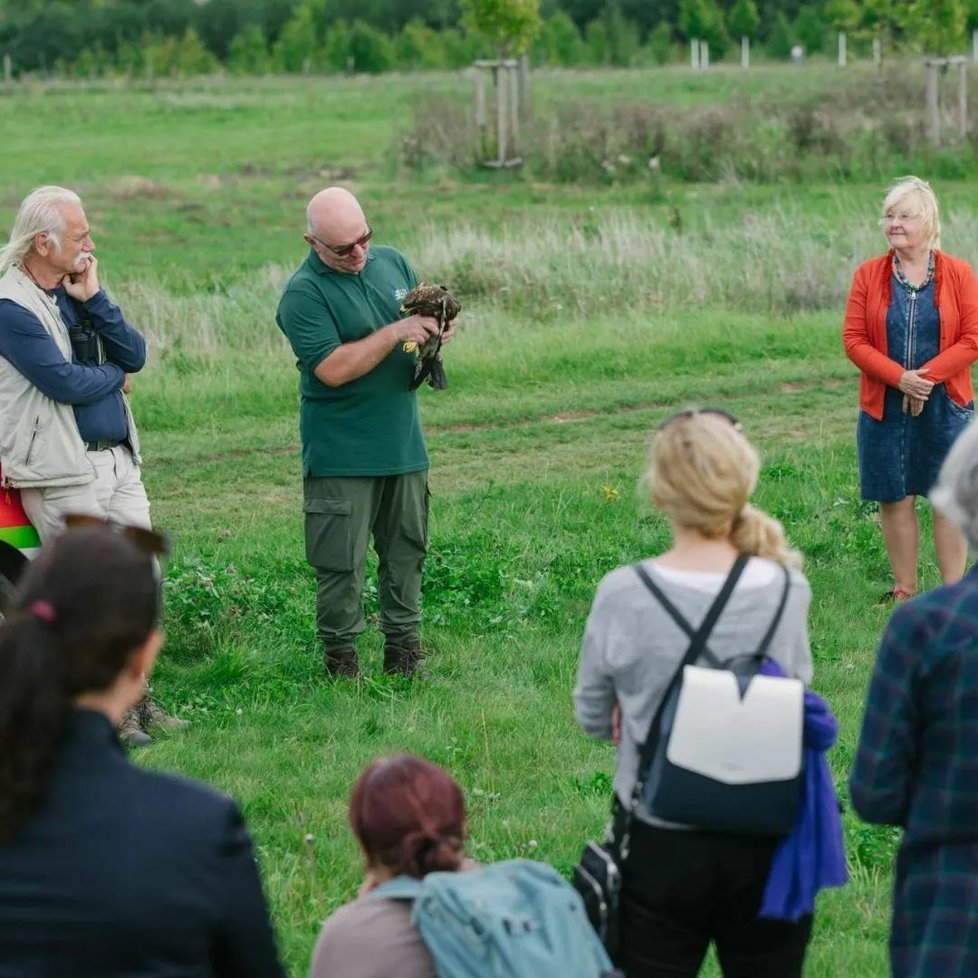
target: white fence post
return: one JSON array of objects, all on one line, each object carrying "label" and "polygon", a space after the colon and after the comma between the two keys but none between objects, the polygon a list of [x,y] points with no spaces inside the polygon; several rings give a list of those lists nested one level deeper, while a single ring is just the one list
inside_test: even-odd
[{"label": "white fence post", "polygon": [[701,69],[708,69],[710,63],[709,46],[707,41],[701,40],[700,43],[700,65]]},{"label": "white fence post", "polygon": [[697,71],[700,67],[700,57],[699,40],[696,38],[691,38],[690,42],[691,60],[691,68]]},{"label": "white fence post", "polygon": [[878,68],[881,64],[882,59],[881,42],[880,37],[874,37],[873,42],[873,62]]},{"label": "white fence post", "polygon": [[741,36],[741,67],[744,69],[749,69],[750,65],[750,41],[748,36]]},{"label": "white fence post", "polygon": [[846,67],[847,61],[847,51],[846,36],[845,32],[840,31],[838,35],[838,67]]}]

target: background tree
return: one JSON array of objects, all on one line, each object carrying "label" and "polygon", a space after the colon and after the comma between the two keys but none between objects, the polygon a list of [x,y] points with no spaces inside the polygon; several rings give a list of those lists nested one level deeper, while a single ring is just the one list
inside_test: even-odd
[{"label": "background tree", "polygon": [[805,6],[800,11],[794,23],[793,34],[808,54],[815,53],[825,50],[827,38],[830,28],[814,6]]},{"label": "background tree", "polygon": [[629,66],[641,48],[641,42],[637,25],[625,16],[617,2],[611,2],[603,18],[606,27],[607,49],[607,58],[609,63],[616,66]]},{"label": "background tree", "polygon": [[607,26],[603,19],[599,18],[588,23],[585,29],[585,43],[589,62],[596,65],[610,65],[611,57]]},{"label": "background tree", "polygon": [[195,21],[195,27],[202,40],[211,52],[222,61],[227,60],[231,43],[249,27],[257,26],[265,39],[262,28],[263,0],[208,0],[200,6]]},{"label": "background tree", "polygon": [[784,12],[778,12],[769,32],[766,48],[771,57],[782,60],[790,57],[792,48],[796,41]]},{"label": "background tree", "polygon": [[261,28],[256,22],[245,27],[233,37],[228,47],[227,66],[230,73],[242,75],[261,75],[270,71],[271,63],[267,42]]},{"label": "background tree", "polygon": [[963,0],[912,0],[907,10],[904,22],[906,34],[922,52],[929,55],[944,56],[961,53],[965,44],[965,30],[967,19],[967,12]]},{"label": "background tree", "polygon": [[392,42],[387,35],[362,21],[358,20],[351,25],[349,36],[349,51],[350,65],[355,72],[379,73],[391,69],[394,64],[394,55]]},{"label": "background tree", "polygon": [[348,70],[350,55],[350,28],[346,21],[340,20],[332,24],[325,34],[322,49],[322,58],[324,65],[327,69],[339,72]]},{"label": "background tree", "polygon": [[502,57],[525,53],[540,27],[539,0],[460,0],[463,13],[463,22],[468,29],[489,41],[498,55]]},{"label": "background tree", "polygon": [[206,47],[197,32],[192,28],[187,28],[183,35],[174,43],[170,51],[169,74],[179,77],[183,77],[206,74],[216,71],[219,66],[217,59]]},{"label": "background tree", "polygon": [[720,58],[729,45],[729,40],[723,22],[723,17],[714,0],[680,0],[678,11],[679,25],[681,31],[687,38],[704,40],[708,43],[712,55]]},{"label": "background tree", "polygon": [[302,0],[283,27],[279,36],[272,47],[272,61],[277,70],[288,72],[303,72],[319,63],[319,56],[326,20],[326,8],[324,0]]},{"label": "background tree", "polygon": [[394,43],[394,55],[398,66],[402,68],[423,69],[433,69],[447,67],[439,32],[437,32],[417,16],[405,24]]},{"label": "background tree", "polygon": [[533,42],[531,49],[531,56],[534,63],[555,66],[573,66],[583,63],[587,56],[587,49],[583,39],[575,23],[566,12],[559,10],[555,13],[542,21],[540,29]]},{"label": "background tree", "polygon": [[650,61],[655,64],[662,65],[666,64],[672,59],[674,44],[674,32],[669,22],[662,21],[649,33],[646,43],[646,50]]},{"label": "background tree", "polygon": [[727,23],[730,34],[735,38],[747,37],[752,38],[755,34],[760,22],[760,17],[754,0],[737,0],[730,9],[727,16]]},{"label": "background tree", "polygon": [[854,0],[827,0],[823,9],[823,15],[825,19],[837,32],[852,32],[860,23],[863,12]]}]

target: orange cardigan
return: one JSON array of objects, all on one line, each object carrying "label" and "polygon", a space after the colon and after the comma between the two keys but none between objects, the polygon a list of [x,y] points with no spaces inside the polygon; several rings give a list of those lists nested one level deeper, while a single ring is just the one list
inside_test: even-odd
[{"label": "orange cardigan", "polygon": [[[905,368],[887,356],[886,316],[891,297],[892,250],[885,255],[866,261],[856,271],[847,302],[842,336],[846,355],[861,370],[859,403],[862,410],[878,420],[882,420],[886,386],[897,387]],[[930,369],[925,379],[945,384],[948,395],[962,407],[974,399],[970,367],[978,358],[978,279],[969,263],[937,251],[935,257],[935,300],[940,320],[939,354],[922,366]]]}]

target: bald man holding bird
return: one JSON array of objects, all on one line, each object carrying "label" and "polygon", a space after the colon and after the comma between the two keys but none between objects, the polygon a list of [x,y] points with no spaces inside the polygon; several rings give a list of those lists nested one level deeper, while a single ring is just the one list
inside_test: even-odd
[{"label": "bald man holding bird", "polygon": [[283,289],[276,320],[295,352],[299,375],[306,556],[317,576],[317,634],[322,646],[327,676],[356,678],[361,674],[355,640],[364,627],[363,590],[367,549],[371,535],[379,560],[380,625],[384,635],[384,672],[418,676],[423,652],[419,636],[421,577],[428,544],[429,461],[419,417],[416,387],[433,376],[445,379],[438,352],[453,336],[457,302],[421,302],[410,308],[412,292],[423,285],[405,257],[394,248],[371,244],[373,232],[355,195],[334,186],[317,193],[308,204],[305,240],[311,251]]}]

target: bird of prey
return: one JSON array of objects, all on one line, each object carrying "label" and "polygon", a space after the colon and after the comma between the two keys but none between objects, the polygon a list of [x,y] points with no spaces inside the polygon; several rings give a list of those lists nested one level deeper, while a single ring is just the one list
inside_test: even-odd
[{"label": "bird of prey", "polygon": [[408,354],[417,350],[418,356],[410,389],[415,390],[425,381],[435,390],[446,390],[447,382],[440,354],[443,334],[447,324],[456,318],[462,307],[445,286],[430,285],[423,281],[402,299],[401,313],[418,314],[435,318],[439,325],[437,333],[433,334],[418,350],[415,341],[407,341],[402,347]]}]

